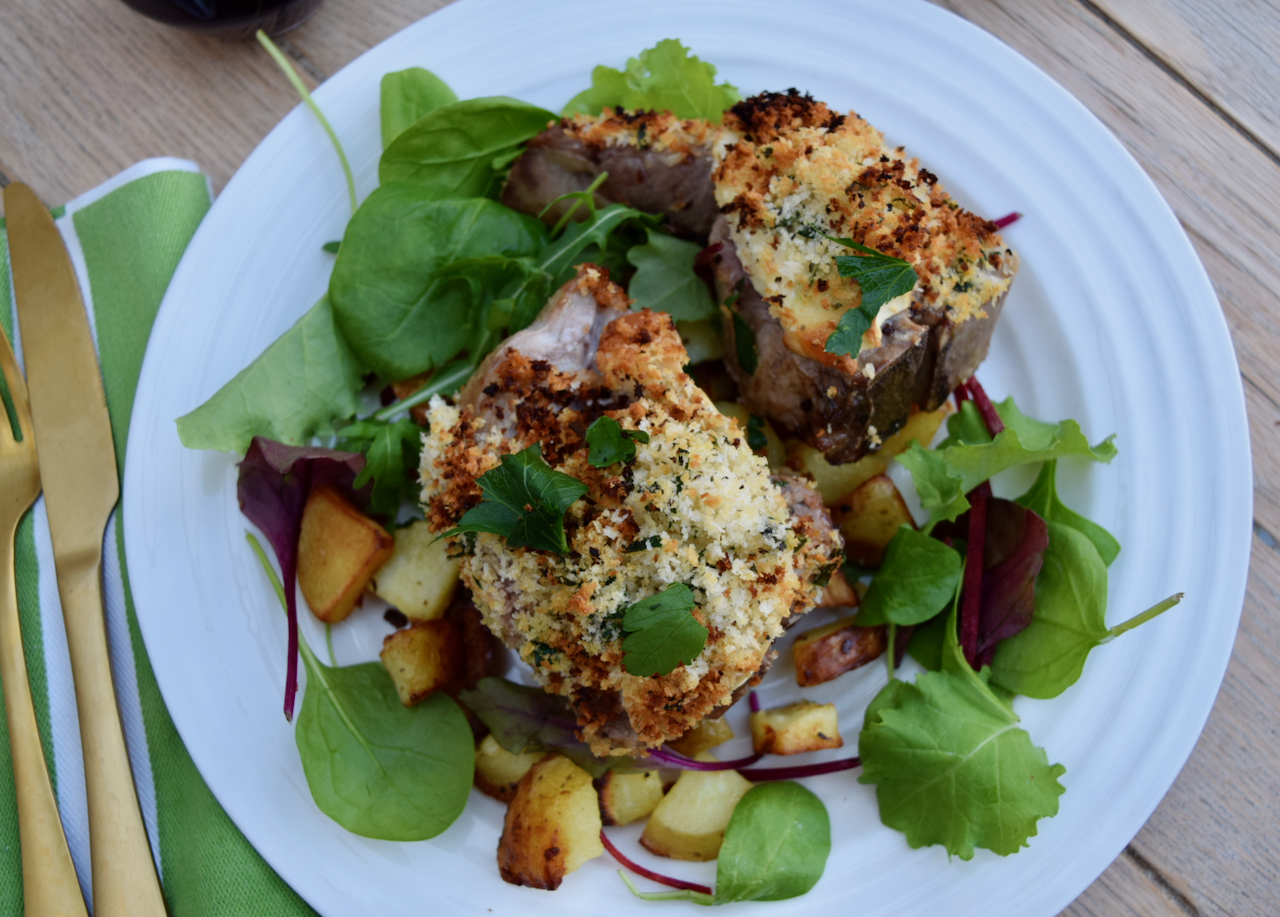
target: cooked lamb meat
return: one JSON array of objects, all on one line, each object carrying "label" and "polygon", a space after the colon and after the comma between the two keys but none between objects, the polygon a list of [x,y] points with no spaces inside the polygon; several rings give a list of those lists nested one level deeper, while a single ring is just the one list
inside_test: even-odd
[{"label": "cooked lamb meat", "polygon": [[[772,476],[764,460],[752,453],[737,422],[721,414],[682,369],[688,357],[669,315],[628,309],[625,295],[600,268],[588,265],[555,295],[535,324],[515,335],[484,364],[453,405],[434,399],[421,467],[424,508],[435,531],[445,531],[482,498],[476,478],[500,463],[500,456],[539,443],[549,465],[583,482],[589,490],[565,514],[569,554],[511,547],[503,537],[487,533],[455,537],[465,580],[490,629],[519,653],[546,690],[566,697],[576,712],[581,733],[597,754],[626,754],[676,738],[702,719],[719,711],[767,666],[785,621],[810,609],[840,557],[841,539],[807,483]],[[629,606],[676,583],[689,585],[697,604],[693,614],[710,630],[706,646],[693,661],[664,675],[640,677],[624,670],[621,619]],[[648,435],[631,461],[592,468],[584,430],[601,415]]]},{"label": "cooked lamb meat", "polygon": [[[934,410],[981,362],[1017,266],[1017,257],[1003,244],[995,225],[959,207],[933,175],[899,149],[886,148],[882,134],[854,113],[840,115],[794,90],[785,94],[766,93],[738,104],[725,115],[723,141],[715,146],[714,194],[726,221],[712,232],[722,244],[717,274],[726,297],[742,272],[748,281],[735,308],[756,335],[760,361],[755,378],[736,362],[734,346],[726,346],[726,361],[744,393],[744,400],[790,434],[805,439],[835,462],[855,460],[904,423],[912,406]],[[920,279],[915,291],[883,304],[857,355],[828,353],[824,345],[845,311],[860,305],[862,293],[857,281],[839,276],[835,259],[851,250],[830,237],[842,237],[912,264]]]},{"label": "cooked lamb meat", "polygon": [[[594,194],[598,206],[619,202],[648,213],[662,214],[673,231],[688,238],[705,239],[718,212],[709,179],[711,170],[710,139],[717,127],[699,119],[683,121],[666,112],[606,113],[601,117],[577,116],[565,119],[534,138],[514,166],[502,197],[503,203],[522,212],[539,215],[562,194],[586,190],[603,171],[609,175]],[[551,224],[558,220],[570,203],[560,201],[542,216]]]}]

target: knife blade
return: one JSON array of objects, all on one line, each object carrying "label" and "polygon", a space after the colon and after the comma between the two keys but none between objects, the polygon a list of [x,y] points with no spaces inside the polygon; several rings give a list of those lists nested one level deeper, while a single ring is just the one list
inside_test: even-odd
[{"label": "knife blade", "polygon": [[90,830],[93,906],[96,917],[164,917],[165,908],[133,781],[110,669],[101,586],[103,539],[108,518],[119,497],[118,472],[103,383],[85,308],[68,252],[48,210],[29,187],[15,181],[3,190],[14,288],[35,437],[80,720]]}]

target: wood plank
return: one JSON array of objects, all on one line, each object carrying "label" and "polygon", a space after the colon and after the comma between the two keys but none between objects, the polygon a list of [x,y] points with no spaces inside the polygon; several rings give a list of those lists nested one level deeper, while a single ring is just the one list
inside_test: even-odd
[{"label": "wood plank", "polygon": [[[1153,178],[1189,232],[1215,284],[1236,345],[1249,408],[1258,499],[1254,510],[1259,523],[1270,533],[1280,521],[1277,421],[1280,402],[1280,233],[1272,217],[1280,203],[1280,171],[1268,155],[1237,132],[1088,7],[1072,0],[1025,4],[1004,0],[947,0],[942,4],[1000,36],[1060,81],[1117,134]],[[1280,785],[1275,775],[1280,756],[1275,727],[1258,723],[1280,707],[1280,622],[1280,555],[1257,539],[1246,607],[1233,659],[1210,721],[1188,764],[1131,849],[1175,895],[1169,898],[1183,914],[1261,915],[1275,913],[1278,851],[1275,828]],[[1112,882],[1126,868],[1119,861],[1064,914],[1072,916],[1146,911],[1149,890],[1135,882]]]},{"label": "wood plank", "polygon": [[1062,915],[1073,917],[1186,917],[1186,912],[1169,895],[1163,886],[1131,856],[1121,855]]},{"label": "wood plank", "polygon": [[1204,3],[1199,0],[1087,0],[1116,23],[1268,147],[1273,154],[1280,156],[1280,101],[1275,90],[1280,83],[1280,4],[1274,0],[1256,0],[1231,4]]}]

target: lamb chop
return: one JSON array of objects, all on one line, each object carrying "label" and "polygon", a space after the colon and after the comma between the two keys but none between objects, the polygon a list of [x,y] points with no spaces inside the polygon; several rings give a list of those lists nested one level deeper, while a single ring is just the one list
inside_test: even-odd
[{"label": "lamb chop", "polygon": [[[434,530],[446,531],[483,498],[477,478],[500,463],[500,457],[539,443],[546,463],[586,484],[588,493],[569,508],[565,518],[568,554],[512,546],[498,534],[455,536],[464,578],[489,628],[528,663],[544,689],[568,698],[583,736],[596,754],[628,754],[676,738],[707,716],[716,715],[766,668],[785,621],[809,611],[840,558],[841,541],[815,492],[804,482],[771,475],[764,459],[753,454],[738,423],[720,413],[683,370],[687,356],[669,315],[628,309],[628,299],[601,268],[587,265],[553,297],[535,324],[513,336],[488,359],[451,405],[435,399],[422,459],[423,504]],[[687,584],[695,599],[694,615],[710,631],[705,648],[691,662],[663,675],[631,675],[624,666],[622,619],[627,607],[676,583]],[[603,415],[649,439],[636,442],[635,458],[597,469],[590,464],[585,429]]]},{"label": "lamb chop", "polygon": [[[724,321],[726,363],[746,404],[785,434],[808,442],[836,463],[856,460],[902,426],[913,409],[934,410],[982,361],[1017,266],[1017,256],[1004,245],[994,225],[958,206],[933,175],[898,149],[886,148],[882,134],[855,114],[840,115],[794,91],[765,93],[732,107],[721,126],[665,118],[666,130],[678,133],[679,164],[669,167],[646,146],[647,127],[654,113],[612,113],[563,121],[536,139],[514,168],[503,199],[515,208],[537,213],[561,192],[583,189],[604,165],[630,183],[624,192],[605,182],[596,195],[664,215],[679,231],[708,241],[719,300],[732,303],[737,320]],[[915,291],[883,305],[856,354],[827,353],[824,345],[844,313],[862,302],[858,282],[838,276],[834,259],[851,251],[827,236],[844,237],[912,264],[921,280]],[[713,221],[704,220],[706,198],[713,198]],[[739,353],[753,353],[755,366],[741,364]]]}]

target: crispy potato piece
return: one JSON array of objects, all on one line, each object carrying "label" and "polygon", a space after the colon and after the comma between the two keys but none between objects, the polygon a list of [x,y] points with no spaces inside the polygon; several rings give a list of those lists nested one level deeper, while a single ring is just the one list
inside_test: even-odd
[{"label": "crispy potato piece", "polygon": [[[761,416],[762,431],[766,439],[766,445],[763,453],[767,458],[770,469],[775,471],[786,467],[786,450],[781,440],[770,423]],[[748,426],[751,415],[751,410],[739,402],[715,402],[715,407],[723,414],[736,420],[744,438],[747,436]]]},{"label": "crispy potato piece", "polygon": [[853,586],[847,579],[842,570],[836,569],[832,573],[826,586],[820,591],[815,607],[857,607],[859,603],[859,598]]},{"label": "crispy potato piece", "polygon": [[477,747],[474,785],[482,792],[505,803],[510,803],[515,797],[517,786],[524,775],[540,760],[545,756],[545,752],[530,752],[515,754],[504,749],[491,735],[487,735]]},{"label": "crispy potato piece", "polygon": [[804,688],[829,681],[846,672],[857,668],[877,658],[885,651],[887,643],[885,626],[861,627],[855,624],[856,617],[848,617],[798,636],[792,648],[797,684]]},{"label": "crispy potato piece", "polygon": [[522,777],[507,811],[503,831],[498,847],[498,863],[501,876],[507,883],[551,890],[557,888],[565,875],[577,869],[583,862],[605,852],[600,839],[602,823],[598,799],[589,774],[564,756],[552,753],[542,758]]},{"label": "crispy potato piece", "polygon": [[837,711],[834,704],[819,704],[809,701],[801,701],[783,707],[753,712],[750,717],[754,750],[758,753],[785,755],[842,747],[844,743],[839,733]]},{"label": "crispy potato piece", "polygon": [[432,621],[420,622],[385,636],[380,657],[391,676],[402,703],[411,707],[435,691],[446,687],[457,681],[461,675],[463,657],[461,635],[456,622],[451,619],[443,618]]},{"label": "crispy potato piece", "polygon": [[341,493],[332,487],[322,486],[311,492],[304,507],[298,547],[297,578],[307,604],[318,619],[333,624],[345,619],[359,602],[371,578],[393,552],[393,538],[382,526],[362,513]]},{"label": "crispy potato piece", "polygon": [[893,481],[886,475],[877,475],[862,484],[833,506],[833,516],[844,537],[846,555],[852,563],[868,567],[878,567],[883,560],[884,550],[902,525],[916,526],[909,509]]},{"label": "crispy potato piece", "polygon": [[816,488],[827,504],[831,505],[866,481],[885,472],[892,458],[904,451],[914,439],[927,446],[932,442],[942,421],[953,410],[948,402],[933,412],[913,412],[901,429],[884,441],[880,450],[851,463],[838,465],[829,464],[821,452],[799,441],[789,441],[787,445],[787,465],[796,470],[808,473],[814,480]]},{"label": "crispy potato piece", "polygon": [[431,620],[442,616],[449,606],[458,585],[460,559],[447,557],[448,540],[437,540],[424,519],[395,530],[395,551],[374,576],[371,585],[376,594],[414,621]]},{"label": "crispy potato piece", "polygon": [[[390,383],[390,387],[397,400],[403,400],[416,392],[429,382],[433,374],[432,369],[411,377]],[[410,409],[410,416],[413,421],[423,427],[427,427],[430,407],[428,403],[422,403]]]},{"label": "crispy potato piece", "polygon": [[[683,770],[676,782],[651,815],[640,839],[642,845],[656,855],[685,860],[703,862],[717,859],[724,837],[724,832],[737,803],[753,785],[734,770],[708,771]],[[716,760],[710,753],[703,753],[698,760]]]},{"label": "crispy potato piece", "polygon": [[594,781],[598,795],[603,825],[625,825],[651,814],[663,797],[663,782],[657,770],[640,772],[624,773],[610,770]]},{"label": "crispy potato piece", "polygon": [[666,743],[667,747],[679,753],[692,758],[733,738],[733,730],[723,718],[709,718],[701,721],[678,738]]}]

